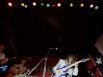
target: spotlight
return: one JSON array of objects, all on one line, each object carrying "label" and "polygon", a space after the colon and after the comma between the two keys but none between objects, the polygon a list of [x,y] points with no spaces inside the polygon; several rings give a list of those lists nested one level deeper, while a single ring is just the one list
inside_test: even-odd
[{"label": "spotlight", "polygon": [[61,3],[57,3],[57,6],[60,7],[61,7]]},{"label": "spotlight", "polygon": [[82,3],[81,2],[80,7],[84,7],[84,4]]},{"label": "spotlight", "polygon": [[25,4],[23,3],[21,3],[21,6],[25,7]]},{"label": "spotlight", "polygon": [[70,3],[70,7],[73,7],[73,3]]},{"label": "spotlight", "polygon": [[53,50],[53,48],[48,48],[51,50]]},{"label": "spotlight", "polygon": [[95,6],[95,8],[93,9],[98,10],[99,8],[99,6]]},{"label": "spotlight", "polygon": [[28,8],[28,5],[23,6],[26,8]]},{"label": "spotlight", "polygon": [[45,5],[43,4],[45,3],[41,3],[41,6]]},{"label": "spotlight", "polygon": [[33,2],[32,5],[35,6],[37,5],[36,2]]},{"label": "spotlight", "polygon": [[95,6],[92,4],[90,4],[90,8],[93,8]]},{"label": "spotlight", "polygon": [[55,4],[51,6],[53,7],[57,6],[55,5]]},{"label": "spotlight", "polygon": [[56,50],[58,50],[57,46],[55,49]]},{"label": "spotlight", "polygon": [[14,5],[10,2],[8,2],[8,6],[12,7]]},{"label": "spotlight", "polygon": [[46,4],[46,7],[50,7],[50,4]]}]

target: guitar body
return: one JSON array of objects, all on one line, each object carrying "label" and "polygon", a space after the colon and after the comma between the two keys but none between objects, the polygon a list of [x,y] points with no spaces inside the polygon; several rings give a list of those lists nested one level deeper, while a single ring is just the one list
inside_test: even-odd
[{"label": "guitar body", "polygon": [[54,77],[66,77],[66,73],[60,70],[55,70],[54,75]]}]

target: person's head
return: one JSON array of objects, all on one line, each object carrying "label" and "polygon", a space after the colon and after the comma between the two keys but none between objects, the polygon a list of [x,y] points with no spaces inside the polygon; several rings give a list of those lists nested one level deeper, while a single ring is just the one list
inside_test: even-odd
[{"label": "person's head", "polygon": [[22,59],[21,62],[21,64],[25,65],[26,63],[26,59]]},{"label": "person's head", "polygon": [[76,58],[75,55],[71,54],[70,53],[67,57],[68,64],[69,62],[71,64],[76,62]]},{"label": "person's head", "polygon": [[2,51],[5,49],[5,45],[4,44],[0,44],[0,52],[4,52]]}]

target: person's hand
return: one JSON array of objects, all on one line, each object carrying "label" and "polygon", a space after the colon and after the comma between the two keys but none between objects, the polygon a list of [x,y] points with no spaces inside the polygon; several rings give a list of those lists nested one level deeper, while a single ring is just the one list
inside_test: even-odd
[{"label": "person's hand", "polygon": [[2,65],[7,63],[8,62],[8,58],[4,58],[6,59],[1,60],[0,64]]},{"label": "person's hand", "polygon": [[78,63],[76,63],[75,68],[79,67],[78,66]]},{"label": "person's hand", "polygon": [[5,62],[8,62],[8,58],[7,59],[6,57]]}]

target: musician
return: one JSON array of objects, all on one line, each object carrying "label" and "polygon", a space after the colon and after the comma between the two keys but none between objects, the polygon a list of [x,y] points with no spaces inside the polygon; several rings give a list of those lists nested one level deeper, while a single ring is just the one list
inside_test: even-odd
[{"label": "musician", "polygon": [[5,77],[6,71],[7,73],[7,65],[6,65],[8,61],[8,57],[7,59],[5,56],[4,50],[6,47],[4,43],[0,43],[0,77]]},{"label": "musician", "polygon": [[[15,64],[9,69],[8,74],[10,74],[8,75],[12,74],[12,76],[18,74],[23,74],[27,72],[27,67],[25,66],[26,62],[26,59],[22,59],[20,64]],[[7,77],[8,77],[8,76],[7,75]],[[11,76],[9,76],[9,77],[10,77]]]},{"label": "musician", "polygon": [[5,45],[4,44],[0,44],[0,65],[6,64],[8,62],[8,58],[6,58],[4,53],[3,52],[5,48]]},{"label": "musician", "polygon": [[[66,69],[66,70],[63,70],[63,67],[65,69],[65,67],[71,65],[76,62],[76,57],[73,54],[69,54],[66,59],[60,59],[59,62],[56,64],[56,66],[53,67],[53,71],[54,71],[54,77],[73,77],[73,76],[77,76],[78,75],[78,71],[80,71],[78,70],[78,64],[75,65],[74,67],[71,67],[72,68]],[[65,73],[62,73],[59,70],[62,70],[65,71]],[[59,74],[59,75],[55,75],[55,74]],[[55,73],[56,72],[56,73]],[[61,73],[61,74],[60,73]]]}]

